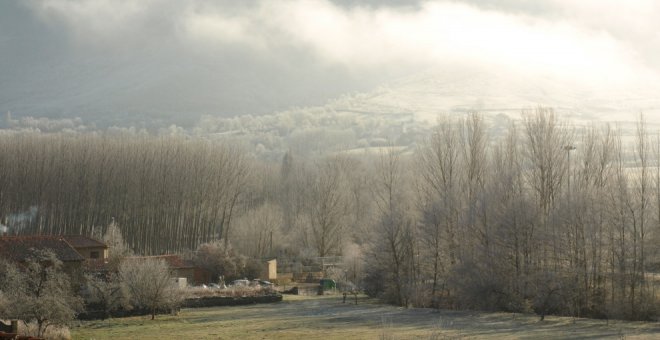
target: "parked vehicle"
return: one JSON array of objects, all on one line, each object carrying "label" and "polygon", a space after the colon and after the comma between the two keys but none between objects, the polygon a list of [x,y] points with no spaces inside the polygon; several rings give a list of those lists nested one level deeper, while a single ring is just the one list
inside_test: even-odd
[{"label": "parked vehicle", "polygon": [[275,285],[271,282],[266,280],[258,280],[259,285],[263,287],[272,287]]},{"label": "parked vehicle", "polygon": [[231,282],[230,286],[235,287],[245,287],[250,286],[250,281],[246,279],[239,279]]}]

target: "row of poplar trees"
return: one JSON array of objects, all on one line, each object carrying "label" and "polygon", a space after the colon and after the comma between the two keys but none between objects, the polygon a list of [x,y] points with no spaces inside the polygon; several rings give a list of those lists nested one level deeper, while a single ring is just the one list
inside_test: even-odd
[{"label": "row of poplar trees", "polygon": [[4,216],[4,223],[12,232],[50,234],[103,234],[101,229],[115,219],[122,227],[127,242],[141,253],[149,254],[179,251],[219,237],[226,237],[231,231],[229,227],[232,215],[244,187],[248,171],[244,156],[234,148],[203,141],[164,137],[155,137],[79,135],[75,136],[38,134],[9,134],[0,137],[0,216]]},{"label": "row of poplar trees", "polygon": [[489,139],[484,121],[478,114],[456,120],[442,120],[424,146],[409,160],[392,152],[384,156],[375,180],[380,215],[367,262],[367,288],[397,304],[530,312],[534,311],[542,317],[548,313],[609,318],[652,319],[658,314],[660,223],[660,136],[651,137],[642,118],[636,127],[635,136],[625,143],[619,131],[608,126],[577,128],[559,122],[551,110],[540,109],[523,115],[521,123],[512,124],[505,136],[496,140]]},{"label": "row of poplar trees", "polygon": [[352,281],[373,295],[398,305],[499,310],[613,318],[649,319],[657,315],[660,262],[660,138],[650,134],[641,116],[633,135],[623,135],[621,128],[604,125],[577,128],[559,120],[551,109],[540,108],[511,123],[508,131],[492,136],[484,118],[475,113],[457,118],[444,117],[414,148],[393,146],[375,151],[336,153],[307,158],[288,152],[280,163],[256,159],[225,140],[220,142],[195,138],[142,136],[15,134],[0,135],[0,221],[13,233],[72,234],[100,234],[113,219],[132,249],[140,255],[192,251],[203,243],[221,239],[249,257],[309,258],[343,255],[344,266],[337,279]]}]

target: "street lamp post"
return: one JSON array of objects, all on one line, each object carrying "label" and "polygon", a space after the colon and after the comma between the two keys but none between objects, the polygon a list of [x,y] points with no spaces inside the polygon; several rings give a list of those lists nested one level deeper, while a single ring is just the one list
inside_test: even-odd
[{"label": "street lamp post", "polygon": [[[574,216],[572,214],[571,190],[570,181],[571,177],[570,166],[571,166],[570,159],[570,152],[576,149],[576,147],[570,144],[563,147],[563,148],[567,153],[567,179],[568,187],[567,185],[568,204],[569,218],[572,224]],[[571,264],[579,266],[579,249],[580,237],[578,234],[579,232],[577,223],[573,224],[574,228],[575,246],[575,263],[573,263],[573,259],[571,259]],[[582,298],[580,291],[578,289],[578,301],[575,301],[575,308],[578,312],[579,317],[579,305]],[[579,279],[577,274],[575,280],[576,287],[579,286]],[[586,276],[586,267],[584,269],[584,273]],[[586,266],[586,262],[583,262],[585,265]],[[586,285],[586,278],[585,283]]]},{"label": "street lamp post", "polygon": [[567,145],[562,148],[567,151],[567,174],[568,188],[567,186],[568,199],[569,207],[571,203],[571,191],[570,193],[571,188],[571,184],[570,179],[571,175],[570,170],[571,163],[570,162],[570,153],[571,151],[576,149],[576,147],[572,145]]}]

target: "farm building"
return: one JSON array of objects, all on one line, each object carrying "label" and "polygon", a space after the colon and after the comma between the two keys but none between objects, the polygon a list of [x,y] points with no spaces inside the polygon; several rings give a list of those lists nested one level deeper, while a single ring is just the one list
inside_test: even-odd
[{"label": "farm building", "polygon": [[81,278],[82,268],[85,258],[72,247],[63,236],[52,236],[40,235],[38,236],[4,236],[0,237],[0,257],[16,263],[25,263],[31,255],[33,250],[51,250],[63,264],[64,271],[74,280]]}]

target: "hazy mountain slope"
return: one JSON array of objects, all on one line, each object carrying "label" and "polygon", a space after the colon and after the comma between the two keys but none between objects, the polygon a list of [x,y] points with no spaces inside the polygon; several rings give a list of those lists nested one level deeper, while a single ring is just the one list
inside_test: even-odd
[{"label": "hazy mountain slope", "polygon": [[262,116],[246,116],[231,118],[203,117],[194,129],[195,135],[225,137],[242,140],[260,153],[279,155],[288,148],[295,148],[301,153],[376,148],[393,143],[400,146],[412,147],[422,139],[439,116],[444,114],[455,116],[471,111],[481,112],[491,127],[490,133],[494,137],[506,130],[511,119],[520,119],[522,111],[544,106],[554,108],[561,118],[575,125],[587,125],[593,122],[622,122],[626,134],[632,134],[633,123],[642,111],[655,130],[660,118],[660,98],[654,96],[651,89],[638,89],[591,87],[550,76],[517,76],[505,71],[456,67],[452,69],[430,71],[410,76],[368,92],[342,96],[322,106],[298,108]]},{"label": "hazy mountain slope", "polygon": [[484,113],[506,113],[518,117],[522,109],[530,109],[540,105],[554,108],[561,114],[575,121],[591,120],[598,121],[623,121],[636,119],[640,111],[652,118],[660,111],[660,98],[654,88],[594,87],[547,75],[520,75],[500,70],[472,68],[460,68],[456,69],[434,70],[409,77],[362,96],[358,96],[334,106],[335,110],[354,110],[377,113],[388,112],[413,112],[417,120],[434,120],[438,114],[477,111]]},{"label": "hazy mountain slope", "polygon": [[[247,114],[260,115],[286,109],[295,105],[317,105],[348,91],[365,91],[380,83],[387,75],[353,74],[343,66],[320,65],[309,52],[286,46],[273,53],[255,53],[239,46],[207,44],[201,47],[192,41],[179,38],[176,32],[160,32],[136,39],[91,34],[83,40],[65,23],[55,20],[44,20],[25,3],[17,1],[0,1],[0,113],[10,112],[17,120],[25,117],[70,118],[80,117],[87,123],[102,128],[110,126],[158,128],[174,124],[190,127],[204,114],[220,117],[228,117]],[[136,36],[145,33],[136,31]]]},{"label": "hazy mountain slope", "polygon": [[101,35],[88,40],[81,40],[60,22],[42,20],[26,5],[13,1],[0,1],[0,113],[11,111],[13,117],[81,118],[87,123],[102,127],[113,126],[164,127],[174,124],[191,127],[203,114],[224,117],[247,114],[264,114],[296,105],[316,105],[347,91],[364,90],[372,87],[376,79],[359,80],[342,67],[318,67],[311,58],[300,55],[294,60],[285,53],[261,55],[231,47],[207,46],[202,49],[190,42],[178,39],[176,34],[155,34],[153,39],[122,39],[115,41]]}]

